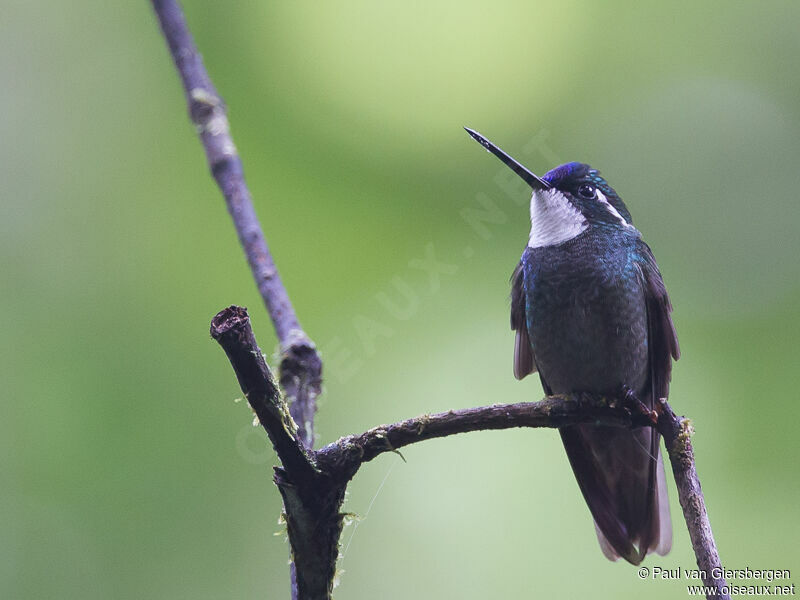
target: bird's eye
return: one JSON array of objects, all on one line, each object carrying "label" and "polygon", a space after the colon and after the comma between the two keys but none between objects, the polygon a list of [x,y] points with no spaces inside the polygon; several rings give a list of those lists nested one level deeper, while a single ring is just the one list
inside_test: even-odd
[{"label": "bird's eye", "polygon": [[578,189],[578,194],[582,197],[586,199],[592,199],[596,197],[596,191],[595,187],[589,184],[581,184]]}]

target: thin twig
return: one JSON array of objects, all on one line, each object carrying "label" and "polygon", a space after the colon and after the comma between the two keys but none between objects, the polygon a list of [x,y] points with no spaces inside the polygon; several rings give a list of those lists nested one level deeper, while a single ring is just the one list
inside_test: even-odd
[{"label": "thin twig", "polygon": [[676,416],[670,406],[665,401],[661,403],[658,430],[662,434],[672,465],[680,502],[682,508],[699,569],[707,576],[703,578],[705,586],[715,588],[718,592],[707,597],[712,598],[730,598],[729,594],[722,591],[726,584],[725,578],[712,576],[722,572],[720,558],[714,539],[696,467],[691,440],[693,429],[688,419]]},{"label": "thin twig", "polygon": [[232,137],[224,103],[218,94],[208,74],[188,28],[179,3],[175,0],[151,0],[183,85],[190,117],[196,128],[206,153],[209,168],[223,194],[257,286],[272,320],[283,354],[280,378],[293,417],[298,424],[298,436],[308,448],[313,447],[313,421],[316,408],[316,399],[320,392],[322,364],[313,343],[302,329],[271,255],[254,208],[249,190],[245,182],[242,164]]}]

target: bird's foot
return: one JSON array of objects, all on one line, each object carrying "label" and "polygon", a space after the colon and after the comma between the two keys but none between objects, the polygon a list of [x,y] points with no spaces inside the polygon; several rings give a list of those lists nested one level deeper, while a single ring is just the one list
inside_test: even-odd
[{"label": "bird's foot", "polygon": [[641,417],[653,425],[656,425],[658,420],[658,412],[649,408],[641,401],[636,393],[629,387],[625,385],[622,388],[622,395],[623,407],[630,413],[632,417]]}]

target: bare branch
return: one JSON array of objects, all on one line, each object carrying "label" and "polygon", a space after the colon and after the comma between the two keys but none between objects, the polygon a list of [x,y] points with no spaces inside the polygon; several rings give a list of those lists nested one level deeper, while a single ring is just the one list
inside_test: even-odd
[{"label": "bare branch", "polygon": [[223,194],[257,286],[269,313],[282,349],[281,378],[293,418],[298,424],[299,437],[308,448],[313,447],[313,420],[316,409],[316,397],[320,394],[322,365],[312,340],[303,332],[273,260],[253,206],[250,192],[245,182],[242,164],[231,135],[225,107],[205,68],[187,25],[179,4],[176,0],[151,0],[184,88],[190,117],[196,128],[206,153],[209,168]]}]

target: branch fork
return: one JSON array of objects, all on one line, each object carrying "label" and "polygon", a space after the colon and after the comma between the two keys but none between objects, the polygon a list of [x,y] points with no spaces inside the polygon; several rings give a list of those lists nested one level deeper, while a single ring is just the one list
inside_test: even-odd
[{"label": "branch fork", "polygon": [[[229,306],[212,320],[212,335],[222,346],[230,360],[241,386],[272,442],[283,467],[275,467],[275,481],[284,500],[288,532],[296,572],[299,598],[330,598],[344,516],[341,510],[346,486],[363,464],[386,452],[398,452],[400,448],[423,441],[467,432],[525,427],[534,428],[556,428],[586,423],[632,428],[656,427],[663,437],[672,463],[680,499],[700,569],[709,574],[720,565],[694,464],[689,420],[675,415],[668,403],[662,400],[654,412],[628,393],[619,398],[598,397],[590,394],[554,395],[537,402],[502,404],[423,415],[396,423],[377,426],[360,434],[346,436],[315,451],[305,446],[297,428],[286,422],[290,416],[254,338],[246,309]],[[721,588],[725,581],[709,579],[705,585]]]}]

